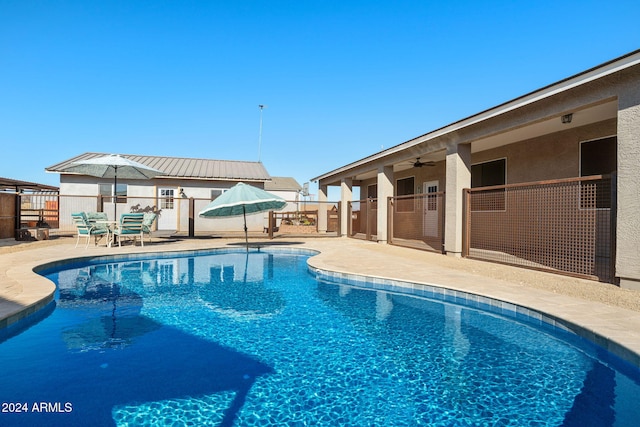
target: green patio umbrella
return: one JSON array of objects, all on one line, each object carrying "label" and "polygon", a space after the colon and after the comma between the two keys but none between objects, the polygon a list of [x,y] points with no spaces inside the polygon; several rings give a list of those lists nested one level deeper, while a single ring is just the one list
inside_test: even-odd
[{"label": "green patio umbrella", "polygon": [[246,220],[246,215],[256,214],[262,212],[282,209],[287,203],[284,199],[253,186],[240,182],[217,198],[198,213],[200,217],[207,218],[243,216],[246,247],[248,252],[248,240]]},{"label": "green patio umbrella", "polygon": [[114,178],[114,220],[117,220],[116,215],[116,201],[117,179],[149,179],[161,175],[165,173],[155,169],[116,154],[112,154],[81,160],[75,161],[60,169],[61,172],[70,173],[75,173],[103,178]]}]

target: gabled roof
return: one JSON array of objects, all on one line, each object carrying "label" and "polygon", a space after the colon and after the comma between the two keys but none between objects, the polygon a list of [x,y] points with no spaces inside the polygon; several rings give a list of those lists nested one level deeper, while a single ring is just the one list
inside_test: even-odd
[{"label": "gabled roof", "polygon": [[271,177],[271,181],[266,181],[264,185],[264,189],[268,191],[300,191],[302,188],[298,182],[292,177]]},{"label": "gabled roof", "polygon": [[[268,181],[270,176],[261,162],[239,161],[170,157],[158,156],[132,155],[122,154],[121,156],[161,171],[166,174],[157,178],[170,178],[208,180],[225,180]],[[63,168],[73,162],[104,156],[110,153],[102,153],[88,152],[45,168],[46,172],[53,172],[62,173]]]}]

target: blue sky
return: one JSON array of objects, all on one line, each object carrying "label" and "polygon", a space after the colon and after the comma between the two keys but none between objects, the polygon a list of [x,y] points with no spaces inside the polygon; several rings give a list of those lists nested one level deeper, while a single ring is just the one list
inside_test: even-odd
[{"label": "blue sky", "polygon": [[[328,171],[499,104],[640,48],[639,1],[366,1],[355,0],[113,1],[0,0],[0,176],[57,186],[60,176],[44,172],[46,167],[87,151],[255,161],[259,158],[272,176],[294,176],[300,184]],[[259,104],[264,104],[262,143],[259,151]]]}]

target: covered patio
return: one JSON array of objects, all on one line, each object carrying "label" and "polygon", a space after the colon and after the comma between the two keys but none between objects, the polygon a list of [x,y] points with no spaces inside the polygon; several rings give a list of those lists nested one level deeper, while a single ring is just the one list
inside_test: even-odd
[{"label": "covered patio", "polygon": [[[480,219],[487,216],[517,219],[521,227],[536,229],[536,239],[555,243],[537,250],[553,256],[546,264],[537,257],[529,267],[585,276],[631,288],[640,288],[640,256],[636,249],[640,243],[640,218],[637,195],[640,134],[640,52],[636,51],[515,99],[313,178],[319,184],[319,202],[326,200],[329,186],[339,186],[343,206],[359,204],[358,215],[343,208],[340,224],[342,236],[362,237],[381,243],[397,243],[401,240],[409,241],[412,245],[453,256],[483,256],[477,249],[483,249],[482,231],[487,229]],[[595,267],[597,257],[605,257],[612,270],[603,277],[566,268],[562,258],[571,251],[584,253],[580,259],[591,257]],[[547,227],[573,202],[572,218],[588,215],[585,224],[556,220],[567,229],[578,229],[567,249],[555,250],[560,240],[568,241],[557,227]],[[532,237],[522,237],[521,228],[512,228],[501,236],[501,247],[532,247]],[[510,186],[526,185],[538,188],[525,199],[536,205],[518,201],[519,213],[510,208]],[[536,197],[568,179],[574,181],[573,195],[567,195],[561,190],[542,205]],[[498,260],[507,263],[523,254],[504,251],[513,258]],[[361,200],[353,200],[354,187],[359,187]],[[530,215],[537,210],[547,215],[542,219]],[[359,230],[354,230],[353,219],[357,216]],[[413,231],[404,230],[412,223]],[[485,201],[471,200],[483,196]]]}]

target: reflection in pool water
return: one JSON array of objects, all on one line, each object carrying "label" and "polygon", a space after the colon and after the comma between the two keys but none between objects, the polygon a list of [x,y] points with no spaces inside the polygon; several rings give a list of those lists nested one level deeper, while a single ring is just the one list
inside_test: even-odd
[{"label": "reflection in pool water", "polygon": [[576,339],[577,347],[538,329],[472,308],[410,296],[316,281],[307,271],[305,255],[239,252],[192,257],[145,259],[120,263],[75,265],[46,273],[59,287],[56,309],[46,319],[0,344],[0,401],[70,402],[73,412],[50,414],[2,414],[1,425],[233,425],[251,426],[316,425],[400,426],[405,425],[582,425],[615,426],[633,425],[640,415],[636,396],[640,394],[638,370],[605,355],[598,360],[596,347]]},{"label": "reflection in pool water", "polygon": [[158,324],[139,314],[144,303],[141,296],[113,280],[112,266],[90,266],[78,271],[75,281],[71,282],[74,286],[59,287],[57,304],[60,309],[74,309],[79,312],[86,311],[89,315],[86,321],[68,328],[62,331],[62,336],[69,349],[85,350],[118,347],[129,345],[135,337],[140,336],[159,328]]}]

